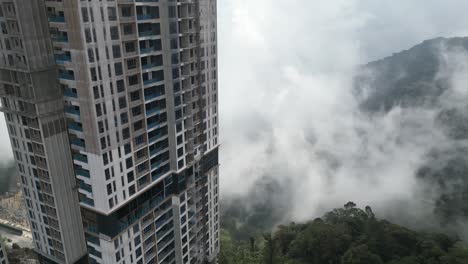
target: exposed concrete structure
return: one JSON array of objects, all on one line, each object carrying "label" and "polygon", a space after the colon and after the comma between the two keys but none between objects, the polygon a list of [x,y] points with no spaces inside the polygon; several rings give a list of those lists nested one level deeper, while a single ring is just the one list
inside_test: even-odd
[{"label": "exposed concrete structure", "polygon": [[[194,263],[215,262],[219,249],[217,69],[216,0],[49,0],[39,2],[19,13],[31,29],[38,30],[30,39],[23,31],[24,45],[35,50],[24,55],[26,62],[41,63],[39,68],[28,68],[34,84],[27,91],[35,96],[33,102],[16,106],[10,93],[22,92],[21,77],[17,88],[11,89],[5,86],[2,102],[11,126],[29,112],[35,113],[24,124],[34,127],[26,139],[32,138],[32,151],[39,149],[45,158],[51,184],[37,189],[41,192],[46,189],[61,199],[55,199],[58,218],[69,224],[70,230],[59,230],[63,238],[61,256],[57,257],[40,237],[35,239],[39,250],[57,262],[74,263],[87,248],[90,263]],[[75,223],[80,219],[72,179],[73,171],[76,177],[86,242],[82,241],[81,225]],[[22,65],[20,60],[12,63],[16,70]],[[67,236],[77,235],[78,240],[72,243]],[[43,159],[35,159],[35,166],[44,164]],[[13,129],[10,134],[15,141],[18,134]],[[14,0],[17,7],[27,0]],[[33,144],[40,138],[42,149]],[[32,205],[39,203],[39,199],[31,198]],[[23,184],[28,187],[28,177]],[[61,91],[57,90],[57,78]],[[4,83],[11,81],[5,76]],[[61,93],[65,106],[64,114]]]},{"label": "exposed concrete structure", "polygon": [[62,94],[57,83],[57,71],[52,43],[50,38],[44,1],[13,0],[15,1],[1,1],[0,24],[1,28],[0,93],[13,149],[20,175],[33,236],[37,252],[47,258],[59,263],[73,263],[86,256],[86,249],[77,194],[73,167],[67,132],[66,119],[63,111]]}]

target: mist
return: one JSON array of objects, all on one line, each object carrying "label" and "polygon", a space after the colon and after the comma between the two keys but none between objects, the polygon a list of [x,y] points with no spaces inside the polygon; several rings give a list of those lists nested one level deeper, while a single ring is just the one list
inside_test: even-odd
[{"label": "mist", "polygon": [[[448,81],[450,86],[434,107],[417,106],[413,107],[397,106],[371,114],[361,108],[369,92],[379,87],[369,87],[356,93],[353,82],[358,66],[408,48],[424,40],[441,36],[466,36],[466,17],[460,13],[468,3],[461,1],[415,1],[398,3],[387,1],[377,3],[372,1],[276,1],[258,0],[254,1],[233,0],[219,2],[219,42],[221,138],[221,194],[226,202],[234,197],[252,196],[256,199],[269,199],[276,195],[284,200],[273,199],[284,212],[282,221],[307,221],[351,200],[361,206],[370,205],[378,215],[412,227],[435,227],[433,199],[439,194],[437,187],[425,185],[417,176],[421,167],[431,160],[429,153],[435,149],[446,149],[467,145],[464,140],[454,141],[436,119],[444,107],[463,107],[468,89],[464,85],[468,79],[465,55],[446,51],[441,46],[438,78]],[[271,194],[257,183],[270,179],[281,187],[277,194]],[[445,18],[440,14],[452,14]]]}]

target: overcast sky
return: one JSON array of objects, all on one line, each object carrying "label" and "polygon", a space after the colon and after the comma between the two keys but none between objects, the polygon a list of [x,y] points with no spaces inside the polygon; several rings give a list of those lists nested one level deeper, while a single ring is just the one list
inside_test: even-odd
[{"label": "overcast sky", "polygon": [[[265,147],[263,130],[271,131],[289,122],[311,122],[318,126],[311,118],[315,115],[332,117],[330,110],[335,109],[334,104],[346,104],[350,75],[348,71],[356,65],[387,56],[413,46],[427,39],[439,37],[466,36],[468,31],[468,17],[465,13],[468,7],[468,1],[458,0],[399,0],[358,0],[335,0],[331,1],[311,0],[218,0],[219,64],[221,125],[223,173],[222,177],[227,187],[238,183],[238,177],[252,178],[252,175],[241,175],[245,166],[253,170],[250,161],[254,158],[248,155],[243,147],[254,148],[261,153]],[[305,102],[294,101],[290,96],[294,93],[304,97]],[[287,131],[286,138],[294,137],[294,131]],[[291,115],[290,107],[302,109]],[[314,115],[304,115],[305,109],[312,110]],[[225,193],[237,189],[226,187]],[[259,153],[251,152],[252,156],[258,157]],[[291,130],[300,128],[290,126]]]},{"label": "overcast sky", "polygon": [[[401,51],[430,38],[468,35],[468,1],[461,0],[278,0],[218,0],[219,86],[221,153],[221,182],[223,195],[245,192],[258,177],[274,173],[282,175],[283,179],[298,181],[303,177],[302,186],[297,192],[305,196],[305,201],[322,201],[325,194],[334,195],[344,186],[359,188],[354,177],[364,172],[388,170],[402,177],[383,182],[378,186],[391,185],[387,188],[376,188],[370,199],[378,199],[379,195],[386,193],[390,196],[408,196],[411,190],[405,187],[411,179],[406,178],[420,161],[420,157],[426,149],[420,146],[421,142],[412,141],[403,146],[390,145],[386,150],[359,168],[352,157],[360,153],[361,139],[347,132],[358,126],[372,135],[376,134],[366,148],[373,149],[387,141],[386,136],[400,132],[400,128],[395,126],[394,120],[409,119],[430,120],[431,113],[413,113],[409,115],[397,112],[373,123],[365,122],[355,115],[356,105],[349,91],[353,67]],[[330,151],[344,163],[348,173],[340,172],[336,179],[341,179],[339,186],[324,193],[319,190],[327,179],[332,161],[323,158],[317,159],[317,151],[309,152],[312,148],[322,151]],[[6,129],[2,124],[0,131],[0,138],[3,150],[0,155],[12,156]],[[338,198],[347,199],[348,195],[356,195],[359,190],[343,193]],[[438,137],[437,131],[431,132],[426,131],[430,137]],[[389,159],[395,163],[388,165],[382,162]],[[373,187],[372,181],[364,187]],[[401,159],[402,153],[410,158]]]}]

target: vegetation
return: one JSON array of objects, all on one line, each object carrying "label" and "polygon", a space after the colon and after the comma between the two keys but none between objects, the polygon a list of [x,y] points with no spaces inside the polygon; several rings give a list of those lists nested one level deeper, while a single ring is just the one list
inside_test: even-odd
[{"label": "vegetation", "polygon": [[468,263],[468,249],[459,239],[440,234],[416,232],[380,219],[376,218],[371,208],[367,207],[363,210],[356,207],[355,203],[349,202],[343,207],[327,213],[322,217],[307,223],[294,223],[279,226],[275,232],[257,235],[245,240],[235,240],[229,231],[223,229],[221,236],[221,250],[219,264],[307,264],[464,264]]}]

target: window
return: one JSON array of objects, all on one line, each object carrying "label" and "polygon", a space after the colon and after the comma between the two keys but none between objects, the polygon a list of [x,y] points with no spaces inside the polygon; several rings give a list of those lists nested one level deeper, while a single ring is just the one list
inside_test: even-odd
[{"label": "window", "polygon": [[135,85],[139,83],[138,76],[139,75],[133,75],[128,77],[129,85]]},{"label": "window", "polygon": [[124,35],[132,35],[134,33],[133,26],[132,24],[125,24],[123,27]]},{"label": "window", "polygon": [[126,161],[126,168],[128,169],[132,167],[133,166],[133,162],[131,157],[129,158],[127,158]]},{"label": "window", "polygon": [[90,72],[92,81],[97,81],[96,67],[95,69],[94,67],[90,69]]},{"label": "window", "polygon": [[121,52],[120,45],[113,45],[112,47],[113,57],[116,58],[120,58],[121,56]]},{"label": "window", "polygon": [[83,22],[88,22],[89,20],[88,11],[86,7],[82,7],[81,9],[82,17]]},{"label": "window", "polygon": [[124,113],[121,113],[120,116],[121,120],[121,124],[125,124],[128,123],[128,115],[125,111]]},{"label": "window", "polygon": [[117,26],[114,26],[110,28],[111,38],[111,40],[117,40],[119,39],[119,35],[118,28]]},{"label": "window", "polygon": [[135,52],[136,51],[135,44],[134,42],[126,42],[125,45],[125,49],[127,53]]},{"label": "window", "polygon": [[137,64],[136,59],[128,59],[127,62],[127,69],[129,70],[133,69],[137,67]]},{"label": "window", "polygon": [[132,7],[130,6],[123,6],[125,7],[121,7],[121,12],[123,17],[131,17],[132,15]]},{"label": "window", "polygon": [[119,108],[122,109],[126,107],[127,106],[126,99],[125,97],[120,97],[119,100]]},{"label": "window", "polygon": [[128,139],[130,137],[130,133],[129,128],[126,128],[122,130],[122,136],[124,140]]},{"label": "window", "polygon": [[86,28],[85,31],[85,38],[87,43],[91,43],[92,41],[91,32],[89,28]]},{"label": "window", "polygon": [[120,61],[119,63],[115,63],[114,65],[115,73],[116,76],[119,76],[123,74],[123,69],[122,64]]},{"label": "window", "polygon": [[130,144],[126,144],[124,147],[125,154],[129,154],[131,151],[131,145]]},{"label": "window", "polygon": [[118,80],[117,83],[117,91],[118,93],[123,92],[125,91],[125,87],[124,80]]},{"label": "window", "polygon": [[94,56],[93,49],[89,48],[91,49],[88,49],[88,57],[90,63],[91,61],[91,63],[95,61]]},{"label": "window", "polygon": [[109,21],[115,21],[117,20],[116,9],[115,7],[108,7],[108,17]]},{"label": "window", "polygon": [[129,194],[130,196],[134,194],[135,194],[136,190],[135,192],[135,186],[133,185],[129,187]]},{"label": "window", "polygon": [[136,92],[132,92],[130,95],[131,100],[132,102],[135,101],[139,100],[141,98],[140,95],[140,91],[134,91]]}]

